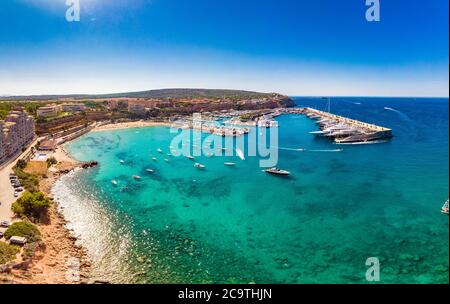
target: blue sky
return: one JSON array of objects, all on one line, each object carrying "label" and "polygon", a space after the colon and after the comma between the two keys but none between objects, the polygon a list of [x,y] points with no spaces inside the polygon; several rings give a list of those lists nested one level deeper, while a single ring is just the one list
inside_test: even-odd
[{"label": "blue sky", "polygon": [[81,0],[81,21],[69,23],[65,19],[66,8],[65,0],[0,0],[0,95],[27,94],[102,93],[180,87],[229,88],[314,96],[333,95],[356,96],[448,96],[449,51],[448,14],[448,0],[381,0],[381,21],[369,23],[365,18],[365,0],[178,0]]}]

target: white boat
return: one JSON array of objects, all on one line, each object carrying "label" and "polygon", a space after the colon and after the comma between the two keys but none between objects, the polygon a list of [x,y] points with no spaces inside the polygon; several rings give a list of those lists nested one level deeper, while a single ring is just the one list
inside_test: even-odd
[{"label": "white boat", "polygon": [[231,162],[227,162],[223,164],[226,166],[234,166],[237,164],[232,162]]},{"label": "white boat", "polygon": [[141,178],[141,177],[137,175],[133,175],[133,179],[138,180],[142,179]]},{"label": "white boat", "polygon": [[449,200],[447,200],[444,204],[442,208],[441,212],[448,215],[449,213]]},{"label": "white boat", "polygon": [[152,169],[145,169],[146,172],[150,173],[154,173],[154,170]]},{"label": "white boat", "polygon": [[167,159],[164,159],[165,162],[169,162],[169,159],[165,158]]},{"label": "white boat", "polygon": [[156,157],[152,157],[152,160],[155,161],[158,159]]},{"label": "white boat", "polygon": [[238,148],[236,148],[236,152],[238,157],[242,160],[245,160],[245,158],[244,154],[242,150]]},{"label": "white boat", "polygon": [[115,180],[112,180],[111,183],[115,186],[119,185],[117,184],[119,183]]},{"label": "white boat", "polygon": [[192,157],[194,156],[188,155],[185,157],[191,160],[194,160],[196,158]]},{"label": "white boat", "polygon": [[163,153],[162,149],[158,148],[157,151],[159,153]]},{"label": "white boat", "polygon": [[229,149],[227,148],[221,148],[222,151],[227,151]]},{"label": "white boat", "polygon": [[280,168],[269,168],[271,169],[262,170],[265,172],[269,174],[285,176],[287,176],[291,174],[289,171],[278,169]]},{"label": "white boat", "polygon": [[123,164],[126,162],[124,160],[120,160],[120,163]]},{"label": "white boat", "polygon": [[194,166],[195,167],[199,169],[204,169],[207,168],[203,165],[199,163],[195,163]]}]

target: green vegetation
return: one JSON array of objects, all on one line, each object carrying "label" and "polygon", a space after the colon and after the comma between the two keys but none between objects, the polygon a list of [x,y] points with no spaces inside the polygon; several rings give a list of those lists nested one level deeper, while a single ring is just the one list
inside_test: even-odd
[{"label": "green vegetation", "polygon": [[249,113],[247,114],[245,114],[241,115],[239,119],[240,119],[240,120],[245,122],[246,121],[252,120],[254,118],[255,114]]},{"label": "green vegetation", "polygon": [[[239,90],[206,89],[163,89],[159,90],[154,90],[135,92],[130,92],[113,94],[93,95],[53,95],[31,96],[20,96],[20,99],[25,100],[52,100],[64,98],[69,98],[87,100],[99,98],[103,99],[110,98],[203,98],[220,99],[224,98],[229,99],[248,99],[270,97],[279,97],[283,95],[275,93],[264,93]],[[16,97],[6,97],[2,100],[7,100],[18,99],[17,95]]]},{"label": "green vegetation", "polygon": [[14,168],[14,172],[17,176],[21,184],[27,191],[32,192],[38,192],[39,190],[39,181],[37,176],[24,172],[23,170],[26,166],[26,162],[22,160],[19,160],[17,164]]},{"label": "green vegetation", "polygon": [[41,240],[41,234],[38,228],[33,224],[29,222],[16,222],[11,225],[5,232],[5,239],[9,239],[13,236],[25,237],[29,243],[33,243],[38,242]]},{"label": "green vegetation", "polygon": [[51,157],[47,159],[47,166],[48,168],[52,166],[53,165],[58,163],[56,159],[53,157]]},{"label": "green vegetation", "polygon": [[18,246],[10,245],[6,243],[2,242],[0,242],[0,265],[3,264],[5,264],[15,259],[16,254],[20,251],[20,250]]},{"label": "green vegetation", "polygon": [[11,104],[9,103],[0,103],[0,120],[3,120],[7,116],[11,109]]},{"label": "green vegetation", "polygon": [[12,211],[18,216],[22,218],[27,218],[33,221],[38,221],[46,213],[48,209],[51,205],[51,201],[41,192],[36,192],[34,193],[26,191],[12,206]]}]

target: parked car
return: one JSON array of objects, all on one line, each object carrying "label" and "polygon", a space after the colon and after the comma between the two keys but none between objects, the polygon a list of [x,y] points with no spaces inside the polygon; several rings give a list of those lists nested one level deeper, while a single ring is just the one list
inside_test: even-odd
[{"label": "parked car", "polygon": [[21,187],[17,188],[15,191],[17,192],[21,192],[25,190]]},{"label": "parked car", "polygon": [[5,220],[6,221],[1,221],[0,223],[0,227],[6,228],[10,226],[11,223],[10,222]]},{"label": "parked car", "polygon": [[4,235],[4,233],[0,231],[0,240]]},{"label": "parked car", "polygon": [[14,196],[16,199],[19,195],[19,192],[14,191],[16,192],[14,192]]}]

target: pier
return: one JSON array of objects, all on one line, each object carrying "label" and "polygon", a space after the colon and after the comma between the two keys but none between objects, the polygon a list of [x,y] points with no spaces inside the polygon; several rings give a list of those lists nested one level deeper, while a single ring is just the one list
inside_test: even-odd
[{"label": "pier", "polygon": [[392,131],[391,129],[352,119],[326,112],[310,108],[302,108],[301,112],[310,118],[316,120],[318,125],[319,125],[320,131],[310,132],[314,135],[327,137],[333,139],[335,143],[342,144],[359,144],[375,142],[389,139],[393,137]]}]

